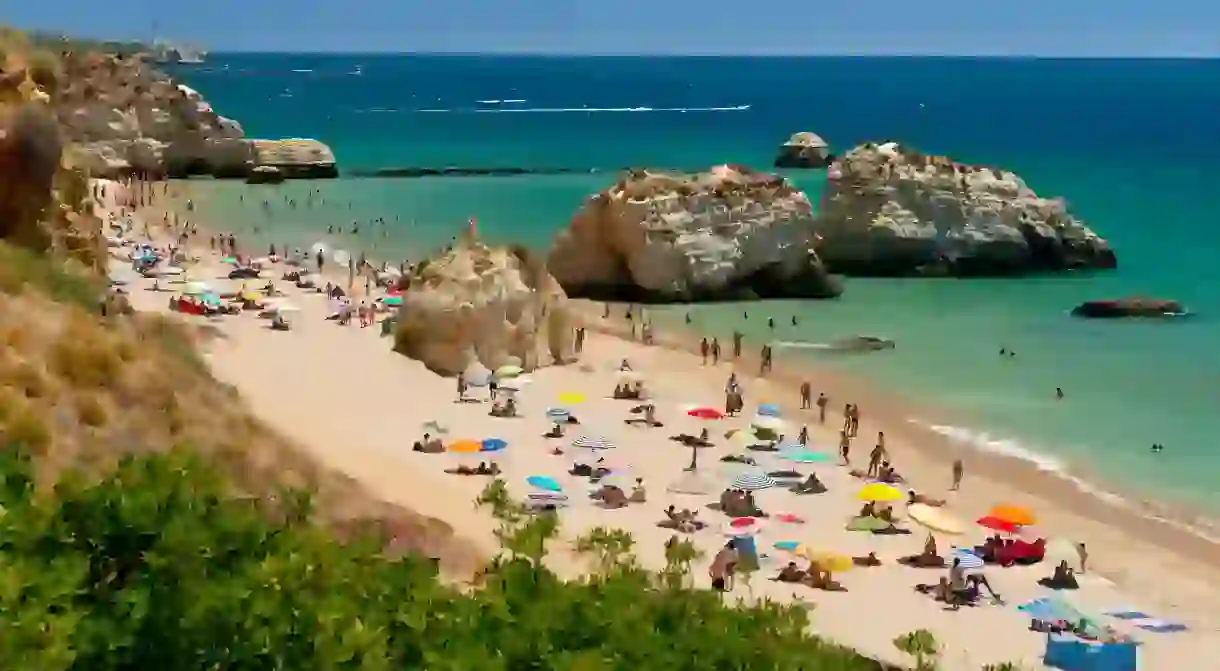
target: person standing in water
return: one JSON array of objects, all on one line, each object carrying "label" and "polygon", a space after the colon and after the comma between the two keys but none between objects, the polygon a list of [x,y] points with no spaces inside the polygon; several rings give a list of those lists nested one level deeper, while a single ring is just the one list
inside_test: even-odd
[{"label": "person standing in water", "polygon": [[816,403],[819,414],[819,423],[825,425],[827,410],[829,399],[824,392],[820,392]]},{"label": "person standing in water", "polygon": [[717,338],[714,337],[711,343],[711,352],[713,363],[713,365],[718,365],[719,360],[721,353],[721,348]]},{"label": "person standing in water", "polygon": [[734,331],[732,335],[733,341],[733,359],[736,360],[740,358],[742,351],[743,339],[744,335],[738,331]]},{"label": "person standing in water", "polygon": [[706,366],[708,359],[710,351],[710,346],[708,341],[706,337],[702,337],[700,344],[700,351],[702,358],[702,364]]},{"label": "person standing in water", "polygon": [[952,467],[952,480],[951,491],[959,491],[964,474],[964,462],[960,457],[954,460]]},{"label": "person standing in water", "polygon": [[801,401],[801,409],[803,410],[811,408],[811,386],[810,382],[806,380],[801,383],[799,392]]}]

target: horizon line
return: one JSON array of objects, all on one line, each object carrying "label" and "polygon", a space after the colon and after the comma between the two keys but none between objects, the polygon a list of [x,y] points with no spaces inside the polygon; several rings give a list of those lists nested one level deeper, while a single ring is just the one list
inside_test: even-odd
[{"label": "horizon line", "polygon": [[772,58],[909,59],[1002,60],[1220,60],[1220,54],[1193,55],[1189,54],[1106,55],[1100,54],[1053,54],[987,53],[981,54],[933,53],[850,53],[768,52],[764,53],[644,52],[635,53],[621,52],[512,51],[508,50],[478,51],[445,50],[435,51],[284,50],[248,49],[219,49],[209,52],[214,55],[308,55],[331,56],[447,56],[492,57],[569,58],[743,58],[768,59]]}]

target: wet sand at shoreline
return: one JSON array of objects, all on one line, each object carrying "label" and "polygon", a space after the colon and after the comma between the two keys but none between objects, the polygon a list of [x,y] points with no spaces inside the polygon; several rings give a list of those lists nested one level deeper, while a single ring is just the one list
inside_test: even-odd
[{"label": "wet sand at shoreline", "polygon": [[[595,524],[621,525],[636,534],[642,559],[655,564],[668,533],[652,526],[670,495],[663,490],[689,459],[689,452],[665,441],[669,433],[699,429],[681,418],[676,406],[687,403],[722,404],[722,388],[732,364],[704,367],[689,350],[690,342],[673,334],[658,334],[664,345],[650,347],[623,339],[622,318],[601,319],[601,305],[585,305],[586,322],[591,332],[582,365],[540,370],[524,395],[527,416],[518,422],[486,418],[486,405],[453,404],[453,381],[440,379],[391,351],[374,329],[340,328],[322,320],[325,308],[320,296],[293,296],[302,309],[299,328],[289,333],[272,332],[250,315],[219,320],[226,337],[212,345],[208,358],[220,378],[234,385],[261,416],[326,461],[356,477],[389,500],[444,520],[490,547],[490,521],[470,509],[482,479],[447,476],[441,472],[456,463],[446,456],[409,452],[427,418],[451,423],[458,438],[500,434],[512,443],[502,462],[515,493],[531,469],[560,474],[570,461],[549,455],[539,434],[548,427],[541,414],[559,392],[573,387],[589,396],[588,408],[577,409],[589,431],[609,433],[620,445],[607,457],[623,459],[650,485],[648,510],[601,511],[579,502],[563,514],[566,539]],[[794,426],[808,425],[813,446],[833,453],[843,402],[858,402],[864,411],[860,436],[852,447],[857,460],[865,459],[877,430],[885,430],[888,449],[899,470],[928,494],[942,496],[949,482],[949,462],[959,455],[967,460],[963,491],[950,495],[950,507],[966,522],[1005,502],[1027,505],[1042,518],[1036,532],[1088,542],[1091,572],[1117,583],[1122,592],[1098,582],[1081,591],[1095,609],[1132,604],[1163,618],[1187,621],[1195,630],[1186,634],[1141,634],[1146,668],[1173,668],[1173,659],[1201,658],[1215,634],[1207,619],[1220,603],[1217,547],[1205,540],[1112,506],[1016,460],[974,453],[964,454],[942,437],[910,425],[904,410],[851,381],[805,364],[796,370],[783,359],[769,382],[753,380],[754,362],[745,358],[738,374],[747,391],[747,409],[767,401],[783,405]],[[915,582],[934,582],[941,573],[893,566],[893,557],[919,552],[924,533],[881,539],[844,533],[841,522],[859,506],[851,491],[860,485],[839,467],[823,466],[816,470],[832,492],[798,502],[808,524],[784,532],[840,552],[878,551],[888,566],[843,574],[848,594],[800,593],[819,605],[812,615],[814,629],[871,655],[894,659],[890,638],[922,626],[932,629],[947,647],[944,668],[978,668],[982,663],[1012,660],[1030,663],[1040,649],[1041,635],[1023,630],[1028,621],[1011,607],[1044,591],[1029,586],[1051,568],[989,569],[988,576],[1010,604],[949,613],[910,589]],[[613,386],[616,363],[625,356],[655,384],[662,419],[670,423],[664,434],[621,428],[625,405],[599,398]],[[827,391],[832,398],[826,427],[816,426],[816,411],[796,411],[798,382],[807,372],[816,392]],[[132,298],[138,309],[163,309],[170,294],[135,291]],[[782,598],[794,588],[754,579],[755,593]],[[716,525],[700,547],[715,551],[722,517],[706,511],[700,516]],[[769,490],[759,496],[762,506],[776,511],[795,504]],[[705,473],[719,482],[715,460],[705,458]],[[959,543],[972,544],[984,536],[971,530]],[[891,606],[880,614],[869,606],[882,601]],[[673,498],[678,507],[693,505],[687,496]],[[744,422],[728,420],[716,430],[740,426]]]}]

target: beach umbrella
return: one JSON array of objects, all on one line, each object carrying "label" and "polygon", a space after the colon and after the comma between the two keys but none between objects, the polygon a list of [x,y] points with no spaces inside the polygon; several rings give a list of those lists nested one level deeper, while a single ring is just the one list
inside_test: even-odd
[{"label": "beach umbrella", "polygon": [[605,438],[586,435],[582,435],[572,441],[572,446],[575,447],[597,451],[611,449],[615,448],[614,444]]},{"label": "beach umbrella", "polygon": [[718,420],[723,418],[724,416],[722,412],[714,408],[708,407],[697,407],[687,411],[687,415],[696,418],[706,420]]},{"label": "beach umbrella", "polygon": [[402,297],[397,295],[393,296],[386,296],[379,299],[381,303],[388,306],[397,307],[402,305]]},{"label": "beach umbrella", "polygon": [[777,483],[766,472],[759,468],[753,467],[740,472],[732,481],[730,487],[734,489],[749,491],[756,491],[774,487]]},{"label": "beach umbrella", "polygon": [[801,543],[797,541],[789,541],[780,541],[773,544],[773,547],[778,550],[788,552],[795,552],[801,545]]},{"label": "beach umbrella", "polygon": [[223,263],[236,265],[238,262],[235,257],[225,257],[221,259],[222,264]]},{"label": "beach umbrella", "polygon": [[499,388],[506,391],[512,392],[521,391],[524,387],[533,381],[527,376],[520,376],[499,382]]},{"label": "beach umbrella", "polygon": [[728,521],[724,524],[723,533],[728,536],[751,536],[756,535],[762,531],[762,520],[752,517],[739,517]]},{"label": "beach umbrella", "polygon": [[989,513],[988,516],[1010,523],[1017,526],[1027,526],[1036,524],[1037,521],[1034,515],[1025,507],[1015,505],[1005,504],[994,507]]},{"label": "beach umbrella", "polygon": [[951,565],[955,560],[961,569],[966,570],[979,570],[984,568],[985,564],[984,560],[976,554],[966,549],[954,549],[950,563]]},{"label": "beach umbrella", "polygon": [[186,271],[183,268],[174,266],[169,266],[158,271],[161,275],[168,276],[176,276],[185,274]]},{"label": "beach umbrella", "polygon": [[751,425],[757,428],[775,432],[783,431],[787,425],[780,417],[761,415],[757,415],[751,419]]},{"label": "beach umbrella", "polygon": [[633,383],[643,381],[644,377],[643,375],[634,371],[619,371],[617,377],[618,381],[621,383]]},{"label": "beach umbrella", "polygon": [[774,404],[767,403],[759,406],[756,413],[761,416],[778,417],[782,416],[782,412],[778,406]]},{"label": "beach umbrella", "polygon": [[563,424],[568,422],[571,416],[571,412],[565,408],[549,408],[545,414],[546,418],[551,422],[557,424]]},{"label": "beach umbrella", "polygon": [[833,458],[827,454],[813,451],[802,448],[798,449],[791,449],[783,450],[778,454],[778,458],[787,461],[806,464],[813,463],[823,463],[831,461]]},{"label": "beach umbrella", "polygon": [[792,553],[813,563],[823,570],[832,573],[841,573],[852,569],[855,565],[851,557],[838,553],[818,550],[802,542]]},{"label": "beach umbrella", "polygon": [[351,258],[350,253],[345,250],[340,249],[335,251],[332,256],[334,263],[340,266],[347,266]]},{"label": "beach umbrella", "polygon": [[862,488],[857,495],[858,499],[866,501],[879,502],[894,502],[903,500],[905,498],[904,493],[892,486],[884,483],[871,483]]},{"label": "beach umbrella", "polygon": [[449,444],[447,448],[447,452],[466,454],[471,454],[483,451],[481,441],[463,439],[455,441]]},{"label": "beach umbrella", "polygon": [[1017,532],[1020,527],[1008,521],[1004,520],[989,515],[976,520],[976,524],[985,528],[1004,533],[1012,534]]},{"label": "beach umbrella", "polygon": [[961,522],[943,510],[925,504],[917,503],[908,506],[907,511],[909,517],[931,531],[944,534],[955,535],[964,533],[966,527]]},{"label": "beach umbrella", "polygon": [[520,366],[514,365],[503,365],[495,370],[494,375],[497,378],[508,378],[515,377],[522,374],[524,371]]},{"label": "beach umbrella", "polygon": [[583,403],[585,400],[585,395],[575,392],[564,392],[559,394],[558,399],[560,402],[566,405],[574,405]]},{"label": "beach umbrella", "polygon": [[675,481],[667,487],[668,491],[676,494],[700,496],[705,496],[711,493],[716,487],[715,485],[696,472],[686,472]]},{"label": "beach umbrella", "polygon": [[482,441],[481,446],[481,451],[486,452],[493,452],[505,449],[508,445],[507,441],[501,438],[489,438]]},{"label": "beach umbrella", "polygon": [[182,292],[183,294],[189,296],[203,296],[201,295],[212,293],[212,288],[203,282],[189,282],[184,285]]},{"label": "beach umbrella", "polygon": [[530,476],[526,479],[527,484],[537,489],[549,492],[560,492],[563,488],[554,478],[547,476],[534,475]]},{"label": "beach umbrella", "polygon": [[222,303],[218,295],[211,293],[205,293],[199,297],[201,302],[210,307],[219,307]]}]

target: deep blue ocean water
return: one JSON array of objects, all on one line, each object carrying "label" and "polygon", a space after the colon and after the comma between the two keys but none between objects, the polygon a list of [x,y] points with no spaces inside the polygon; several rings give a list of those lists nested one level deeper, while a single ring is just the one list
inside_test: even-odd
[{"label": "deep blue ocean water", "polygon": [[[899,140],[925,151],[1015,170],[1043,195],[1060,195],[1116,249],[1122,268],[1106,274],[1012,280],[850,280],[841,301],[753,306],[756,314],[801,315],[800,327],[781,326],[776,339],[817,341],[857,333],[887,334],[900,342],[893,353],[838,360],[833,364],[952,410],[982,448],[1042,456],[1043,464],[1077,466],[1126,488],[1220,508],[1215,479],[1220,463],[1220,249],[1217,239],[1220,167],[1220,61],[825,58],[608,58],[322,55],[215,55],[207,65],[176,73],[254,137],[317,137],[332,145],[343,168],[452,165],[605,168],[640,166],[694,167],[729,162],[768,167],[776,146],[796,130],[815,131],[840,152],[863,140]],[[262,237],[300,245],[319,238],[328,225],[385,217],[388,238],[366,224],[359,238],[339,241],[351,250],[368,247],[381,259],[415,255],[447,241],[470,216],[477,216],[483,236],[544,247],[588,195],[613,181],[613,174],[501,178],[345,179],[323,184],[294,183],[266,192],[273,201],[321,187],[327,205],[309,210],[282,207],[261,223]],[[1080,300],[1135,294],[1180,299],[1199,315],[1172,322],[1083,323],[1065,315]],[[239,232],[261,217],[250,196],[238,203],[240,184],[200,184]],[[700,327],[722,335],[739,325],[741,307],[705,306],[695,310]],[[816,201],[825,174],[815,171],[790,175]],[[1016,360],[998,357],[1001,345],[1018,351]],[[1062,386],[1068,398],[1056,403],[1053,388]],[[1159,456],[1148,450],[1154,441],[1167,447]]]}]

